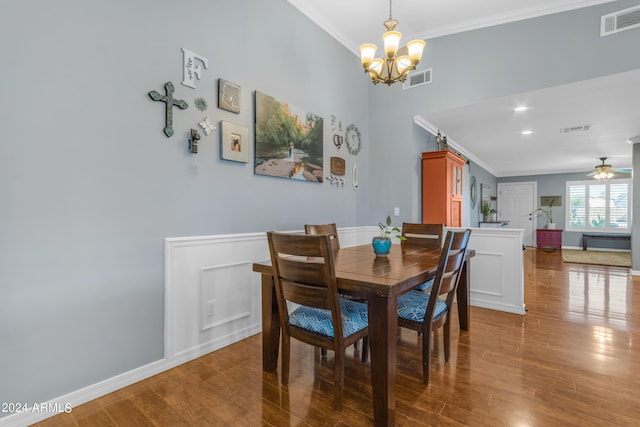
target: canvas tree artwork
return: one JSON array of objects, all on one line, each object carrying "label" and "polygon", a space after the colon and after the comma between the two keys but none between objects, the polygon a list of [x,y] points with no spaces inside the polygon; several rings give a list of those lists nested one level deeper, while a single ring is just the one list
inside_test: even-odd
[{"label": "canvas tree artwork", "polygon": [[313,182],[323,182],[323,119],[319,116],[260,92],[256,92],[255,161],[255,174]]}]

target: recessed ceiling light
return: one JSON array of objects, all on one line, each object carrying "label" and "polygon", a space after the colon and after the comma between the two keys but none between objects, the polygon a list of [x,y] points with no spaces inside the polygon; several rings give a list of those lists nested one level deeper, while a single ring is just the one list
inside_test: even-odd
[{"label": "recessed ceiling light", "polygon": [[518,112],[523,112],[528,110],[528,107],[524,106],[519,106],[513,109],[515,110],[513,111]]},{"label": "recessed ceiling light", "polygon": [[531,130],[525,130],[521,132],[521,135],[530,135],[534,132]]}]

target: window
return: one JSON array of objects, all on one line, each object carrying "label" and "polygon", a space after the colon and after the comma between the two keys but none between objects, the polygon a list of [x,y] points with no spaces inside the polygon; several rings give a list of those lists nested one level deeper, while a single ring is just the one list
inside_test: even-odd
[{"label": "window", "polygon": [[631,179],[614,179],[605,181],[570,181],[566,183],[567,198],[566,215],[566,231],[595,231],[628,233],[631,229]]}]

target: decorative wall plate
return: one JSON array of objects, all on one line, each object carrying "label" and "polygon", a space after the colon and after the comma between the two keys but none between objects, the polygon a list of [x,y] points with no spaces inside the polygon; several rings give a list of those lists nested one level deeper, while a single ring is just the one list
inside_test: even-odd
[{"label": "decorative wall plate", "polygon": [[341,176],[345,175],[345,159],[338,157],[331,157],[330,160],[330,164],[331,174]]},{"label": "decorative wall plate", "polygon": [[350,154],[357,156],[361,148],[361,135],[359,130],[355,124],[349,124],[346,129],[345,133],[345,137],[347,148]]}]

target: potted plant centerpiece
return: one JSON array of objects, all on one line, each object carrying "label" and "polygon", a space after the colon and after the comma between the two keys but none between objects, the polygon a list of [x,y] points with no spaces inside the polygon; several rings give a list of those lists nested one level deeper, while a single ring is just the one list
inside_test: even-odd
[{"label": "potted plant centerpiece", "polygon": [[556,229],[555,224],[553,221],[552,212],[553,210],[554,200],[555,199],[551,198],[548,206],[544,208],[540,208],[536,209],[536,213],[539,215],[543,215],[546,219],[547,220],[547,224],[546,228],[549,229]]},{"label": "potted plant centerpiece", "polygon": [[[402,231],[397,227],[391,227],[391,217],[387,216],[385,224],[379,222],[379,226],[381,230],[381,235],[377,236],[372,239],[372,245],[376,256],[385,256],[390,252],[391,244],[392,246],[391,235],[393,233],[399,233]],[[406,238],[399,234],[394,235],[400,240],[406,240]]]}]

